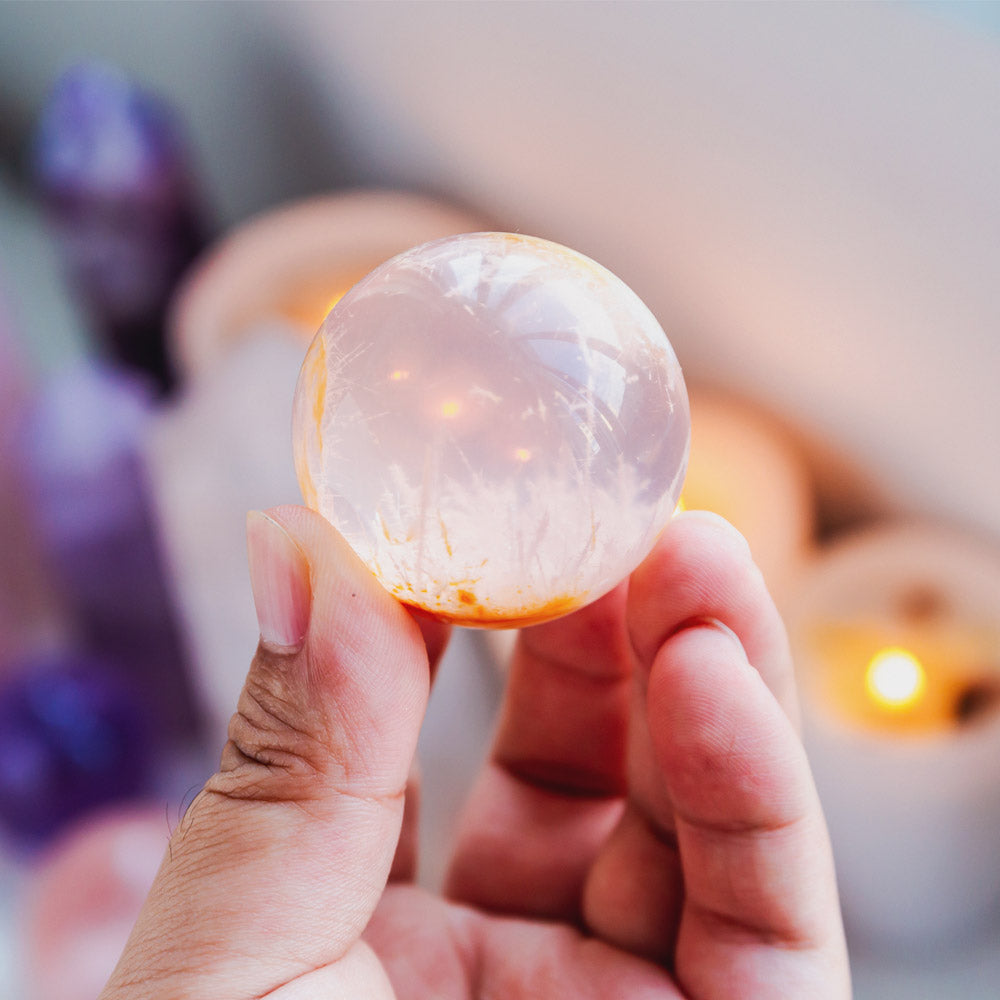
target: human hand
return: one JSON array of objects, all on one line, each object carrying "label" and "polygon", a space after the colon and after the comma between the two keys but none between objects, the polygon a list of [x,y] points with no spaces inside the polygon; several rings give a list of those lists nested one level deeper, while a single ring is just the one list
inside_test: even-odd
[{"label": "human hand", "polygon": [[590,1000],[847,999],[850,987],[829,843],[803,751],[795,732],[792,671],[784,629],[741,537],[716,517],[686,514],[676,517],[647,561],[615,591],[571,616],[521,632],[492,756],[472,792],[443,898],[414,886],[415,844],[411,765],[434,666],[447,640],[447,628],[412,616],[380,587],[331,526],[305,508],[284,507],[249,519],[251,571],[262,635],[220,765],[181,822],[124,954],[101,1000],[165,997],[355,1000],[480,1000],[485,997]]}]

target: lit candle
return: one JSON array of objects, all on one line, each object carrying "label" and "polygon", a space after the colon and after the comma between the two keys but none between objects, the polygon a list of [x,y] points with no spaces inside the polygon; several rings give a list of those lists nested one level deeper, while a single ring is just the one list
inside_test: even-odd
[{"label": "lit candle", "polygon": [[805,739],[834,845],[845,920],[855,944],[922,946],[954,942],[978,923],[1000,920],[1000,867],[996,832],[1000,825],[1000,551],[946,529],[911,525],[877,527],[842,541],[820,554],[802,577],[785,610],[799,674]]},{"label": "lit candle", "polygon": [[984,710],[995,696],[1000,696],[1000,672],[996,677],[982,676],[982,667],[996,656],[1000,630],[954,627],[943,622],[865,622],[861,619],[816,628],[811,636],[812,658],[827,665],[813,681],[823,700],[849,724],[902,733],[919,733],[951,728]]},{"label": "lit candle", "polygon": [[266,324],[284,324],[301,335],[303,351],[338,298],[375,266],[412,246],[444,236],[487,228],[481,216],[422,197],[401,192],[350,192],[313,198],[269,211],[236,228],[210,250],[191,273],[177,296],[170,325],[173,352],[181,371],[191,378],[214,365],[246,334]]}]

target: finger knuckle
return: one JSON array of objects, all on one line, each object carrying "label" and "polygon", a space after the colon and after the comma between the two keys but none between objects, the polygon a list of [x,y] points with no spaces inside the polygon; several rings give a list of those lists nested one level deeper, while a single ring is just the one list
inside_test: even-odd
[{"label": "finger knuckle", "polygon": [[237,709],[229,724],[228,735],[219,770],[208,783],[208,790],[230,797],[263,800],[305,800],[316,794],[317,779],[326,772],[329,753],[323,720],[285,682],[282,671],[259,655],[240,696]]}]

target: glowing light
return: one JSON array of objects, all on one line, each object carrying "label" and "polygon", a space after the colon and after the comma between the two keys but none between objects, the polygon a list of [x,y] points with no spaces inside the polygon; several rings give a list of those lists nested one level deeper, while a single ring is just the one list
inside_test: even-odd
[{"label": "glowing light", "polygon": [[675,515],[683,512],[688,509],[683,496],[681,496],[678,500],[677,504],[674,511]]},{"label": "glowing light", "polygon": [[922,695],[926,681],[925,671],[921,663],[912,653],[896,647],[882,650],[873,657],[868,666],[865,681],[868,694],[881,706],[895,710],[910,708]]},{"label": "glowing light", "polygon": [[318,288],[311,286],[297,289],[286,298],[276,304],[277,313],[286,318],[310,336],[314,335],[317,328],[346,293],[347,287],[338,290],[331,294],[328,288]]},{"label": "glowing light", "polygon": [[346,288],[342,288],[335,293],[328,301],[323,316],[325,317],[336,306],[346,293],[347,289]]},{"label": "glowing light", "polygon": [[461,404],[456,400],[445,400],[440,407],[440,415],[446,419],[453,419],[458,416],[461,410]]},{"label": "glowing light", "polygon": [[410,372],[403,369],[395,369],[390,373],[389,378],[391,381],[398,382],[407,380],[410,376]]},{"label": "glowing light", "polygon": [[528,462],[531,458],[531,450],[522,447],[515,449],[514,456],[516,460],[523,463]]}]

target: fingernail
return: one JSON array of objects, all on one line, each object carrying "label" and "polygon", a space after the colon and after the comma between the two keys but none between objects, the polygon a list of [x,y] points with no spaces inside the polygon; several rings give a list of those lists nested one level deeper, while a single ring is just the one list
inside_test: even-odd
[{"label": "fingernail", "polygon": [[723,637],[739,650],[744,659],[746,658],[745,648],[735,631],[718,618],[707,616],[698,616],[684,621],[670,633],[671,637],[693,629],[709,629]]},{"label": "fingernail", "polygon": [[736,647],[744,659],[746,659],[745,647],[739,637],[734,630],[718,618],[707,617],[702,620],[702,624],[712,628],[722,635]]},{"label": "fingernail", "polygon": [[297,544],[280,524],[261,511],[251,511],[247,517],[248,558],[252,591],[263,645],[273,652],[288,655],[296,652],[302,647],[308,626],[311,607],[311,593],[308,562]]}]

